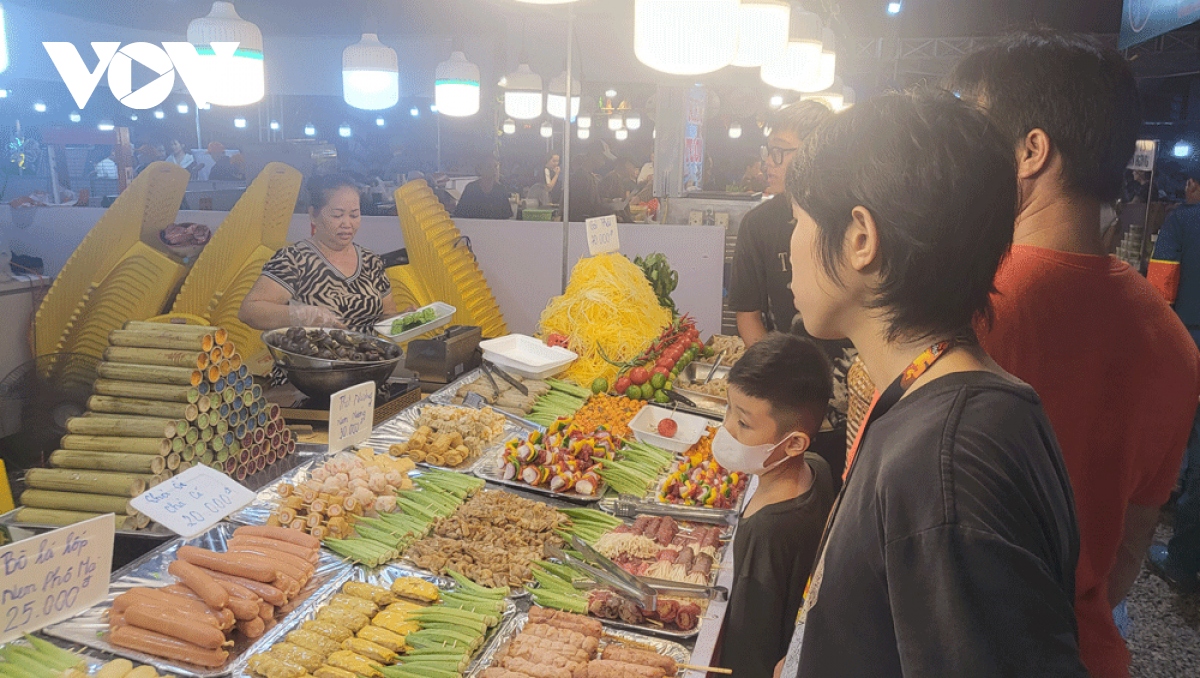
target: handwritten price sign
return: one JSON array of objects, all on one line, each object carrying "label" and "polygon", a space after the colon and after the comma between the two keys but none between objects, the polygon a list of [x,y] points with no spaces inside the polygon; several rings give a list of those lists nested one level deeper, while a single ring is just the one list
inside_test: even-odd
[{"label": "handwritten price sign", "polygon": [[619,243],[617,221],[614,215],[593,218],[587,219],[585,223],[589,251],[592,256],[605,253],[619,251]]},{"label": "handwritten price sign", "polygon": [[373,421],[376,384],[372,381],[349,387],[332,395],[330,399],[329,437],[328,449],[331,454],[366,441],[370,437]]},{"label": "handwritten price sign", "polygon": [[107,595],[111,569],[115,528],[114,515],[108,514],[11,544],[0,549],[0,566],[3,572],[0,589],[0,645],[25,634],[71,617],[103,600]]},{"label": "handwritten price sign", "polygon": [[130,503],[136,509],[169,529],[186,538],[196,537],[233,512],[249,504],[257,495],[224,474],[204,466],[195,466],[165,482],[161,483],[133,499]]}]

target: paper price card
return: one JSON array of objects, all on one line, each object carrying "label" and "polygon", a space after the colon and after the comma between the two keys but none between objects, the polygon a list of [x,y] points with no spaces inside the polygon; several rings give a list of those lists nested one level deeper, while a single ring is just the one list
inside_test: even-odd
[{"label": "paper price card", "polygon": [[105,599],[109,587],[115,530],[114,515],[107,514],[14,543],[0,549],[0,566],[4,575],[0,580],[0,645],[28,633],[69,618]]},{"label": "paper price card", "polygon": [[335,453],[364,442],[369,438],[372,430],[376,384],[372,381],[352,386],[333,394],[330,399],[330,410],[328,442],[329,453]]},{"label": "paper price card", "polygon": [[131,506],[165,527],[186,538],[192,538],[204,532],[233,512],[249,504],[257,495],[224,474],[205,466],[196,466],[148,490],[131,501]]},{"label": "paper price card", "polygon": [[619,243],[617,221],[614,215],[586,219],[585,226],[589,251],[592,256],[600,254],[619,251]]}]

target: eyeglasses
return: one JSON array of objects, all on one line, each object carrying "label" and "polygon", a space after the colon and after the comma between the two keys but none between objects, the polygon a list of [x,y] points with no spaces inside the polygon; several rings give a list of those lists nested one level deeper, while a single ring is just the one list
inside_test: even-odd
[{"label": "eyeglasses", "polygon": [[797,147],[789,148],[762,146],[760,149],[760,156],[763,161],[769,161],[776,165],[782,165],[786,156],[796,152],[798,149]]}]

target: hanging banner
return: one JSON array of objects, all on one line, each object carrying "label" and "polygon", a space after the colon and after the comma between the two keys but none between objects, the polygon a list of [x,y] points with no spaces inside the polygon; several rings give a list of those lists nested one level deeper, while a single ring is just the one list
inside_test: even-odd
[{"label": "hanging banner", "polygon": [[1157,150],[1157,140],[1137,140],[1134,154],[1127,165],[1127,169],[1142,171],[1151,171],[1154,169]]},{"label": "hanging banner", "polygon": [[1175,29],[1188,25],[1200,19],[1200,0],[1123,0],[1122,16],[1118,47],[1124,49],[1144,42]]},{"label": "hanging banner", "polygon": [[707,92],[702,86],[694,86],[688,90],[685,100],[685,121],[683,175],[683,191],[702,191],[705,153],[704,152],[704,135],[703,131],[706,112]]}]

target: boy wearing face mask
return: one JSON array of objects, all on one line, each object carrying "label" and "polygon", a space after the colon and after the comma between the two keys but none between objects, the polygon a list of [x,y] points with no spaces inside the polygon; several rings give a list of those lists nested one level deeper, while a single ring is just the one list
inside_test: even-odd
[{"label": "boy wearing face mask", "polygon": [[773,333],[751,346],[730,371],[726,419],[713,441],[713,457],[727,470],[758,475],[757,490],[745,507],[734,540],[735,577],[726,618],[720,665],[733,670],[733,678],[770,678],[776,663],[785,655],[825,522],[834,498],[830,468],[820,456],[807,451],[824,418],[832,389],[830,360],[813,341],[790,334]]}]

